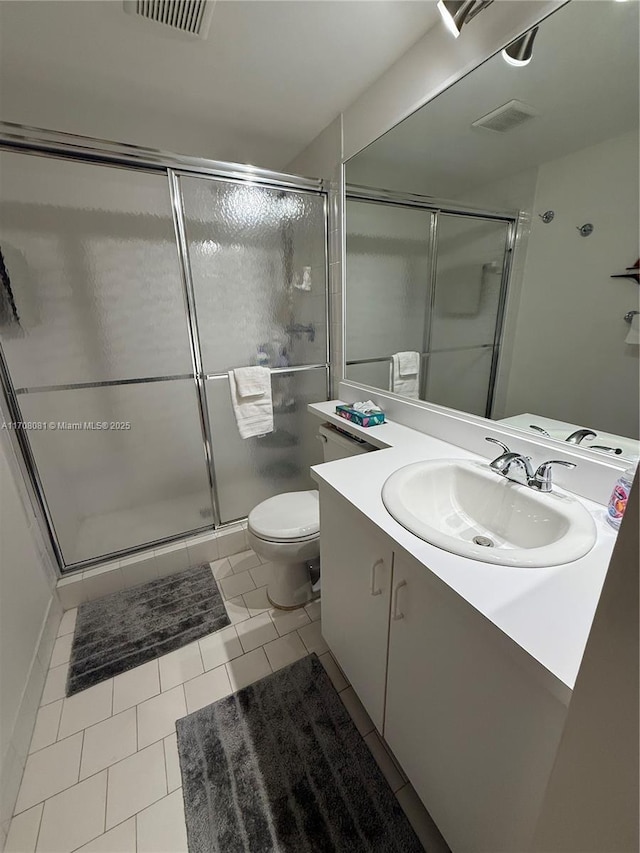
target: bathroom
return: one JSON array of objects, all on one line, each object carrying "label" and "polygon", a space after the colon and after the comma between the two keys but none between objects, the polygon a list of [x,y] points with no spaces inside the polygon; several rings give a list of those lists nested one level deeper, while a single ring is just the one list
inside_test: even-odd
[{"label": "bathroom", "polygon": [[638,3],[634,0],[415,2],[47,2],[0,3],[0,488],[0,850],[28,851],[417,851],[626,853],[638,849],[638,496],[631,486],[639,453]]}]

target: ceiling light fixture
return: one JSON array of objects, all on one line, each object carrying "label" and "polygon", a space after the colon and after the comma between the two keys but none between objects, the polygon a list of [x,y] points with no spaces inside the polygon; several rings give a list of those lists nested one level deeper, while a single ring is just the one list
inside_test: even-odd
[{"label": "ceiling light fixture", "polygon": [[485,8],[493,2],[493,0],[439,0],[437,7],[441,15],[446,26],[455,38],[459,36],[462,26],[469,21]]},{"label": "ceiling light fixture", "polygon": [[508,64],[519,67],[527,65],[531,61],[533,50],[533,44],[539,28],[534,27],[510,44],[501,52],[504,59]]}]

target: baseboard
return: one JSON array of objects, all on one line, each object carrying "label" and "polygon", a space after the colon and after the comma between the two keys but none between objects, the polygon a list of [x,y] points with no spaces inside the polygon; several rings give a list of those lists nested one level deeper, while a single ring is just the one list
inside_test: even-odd
[{"label": "baseboard", "polygon": [[54,591],[42,624],[38,642],[32,659],[28,677],[23,692],[18,713],[14,724],[9,743],[0,767],[0,849],[3,849],[5,838],[15,805],[29,749],[51,656],[59,628],[63,612],[62,604]]}]

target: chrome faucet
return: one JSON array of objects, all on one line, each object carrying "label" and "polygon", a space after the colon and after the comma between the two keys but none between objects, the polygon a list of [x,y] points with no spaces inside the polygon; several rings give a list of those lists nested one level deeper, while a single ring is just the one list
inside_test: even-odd
[{"label": "chrome faucet", "polygon": [[490,468],[513,482],[520,482],[509,476],[510,468],[515,465],[520,470],[524,472],[527,486],[540,492],[547,493],[552,491],[551,465],[559,465],[569,468],[575,468],[577,464],[560,460],[551,460],[544,462],[534,471],[531,465],[531,458],[510,450],[503,442],[491,437],[486,437],[486,440],[500,446],[504,452],[490,463]]},{"label": "chrome faucet", "polygon": [[584,429],[579,429],[570,434],[565,440],[568,443],[579,445],[584,439],[589,438],[593,438],[597,437],[597,433],[592,430],[582,428]]},{"label": "chrome faucet", "polygon": [[531,464],[531,459],[519,453],[511,451],[507,445],[496,439],[491,437],[486,437],[486,440],[498,445],[503,449],[503,453],[494,459],[489,465],[493,470],[509,479],[513,479],[513,477],[509,477],[509,471],[514,466],[523,471],[527,485],[534,474]]}]

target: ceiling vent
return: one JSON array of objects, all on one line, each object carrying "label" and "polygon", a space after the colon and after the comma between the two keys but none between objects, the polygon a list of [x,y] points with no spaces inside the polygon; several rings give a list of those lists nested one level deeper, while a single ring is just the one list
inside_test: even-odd
[{"label": "ceiling vent", "polygon": [[519,100],[512,100],[490,112],[472,123],[472,127],[478,127],[496,132],[503,133],[511,130],[519,126],[538,115],[538,113],[534,108]]},{"label": "ceiling vent", "polygon": [[215,0],[124,0],[123,5],[125,12],[166,26],[176,31],[198,38],[203,39],[207,37],[211,21]]}]

